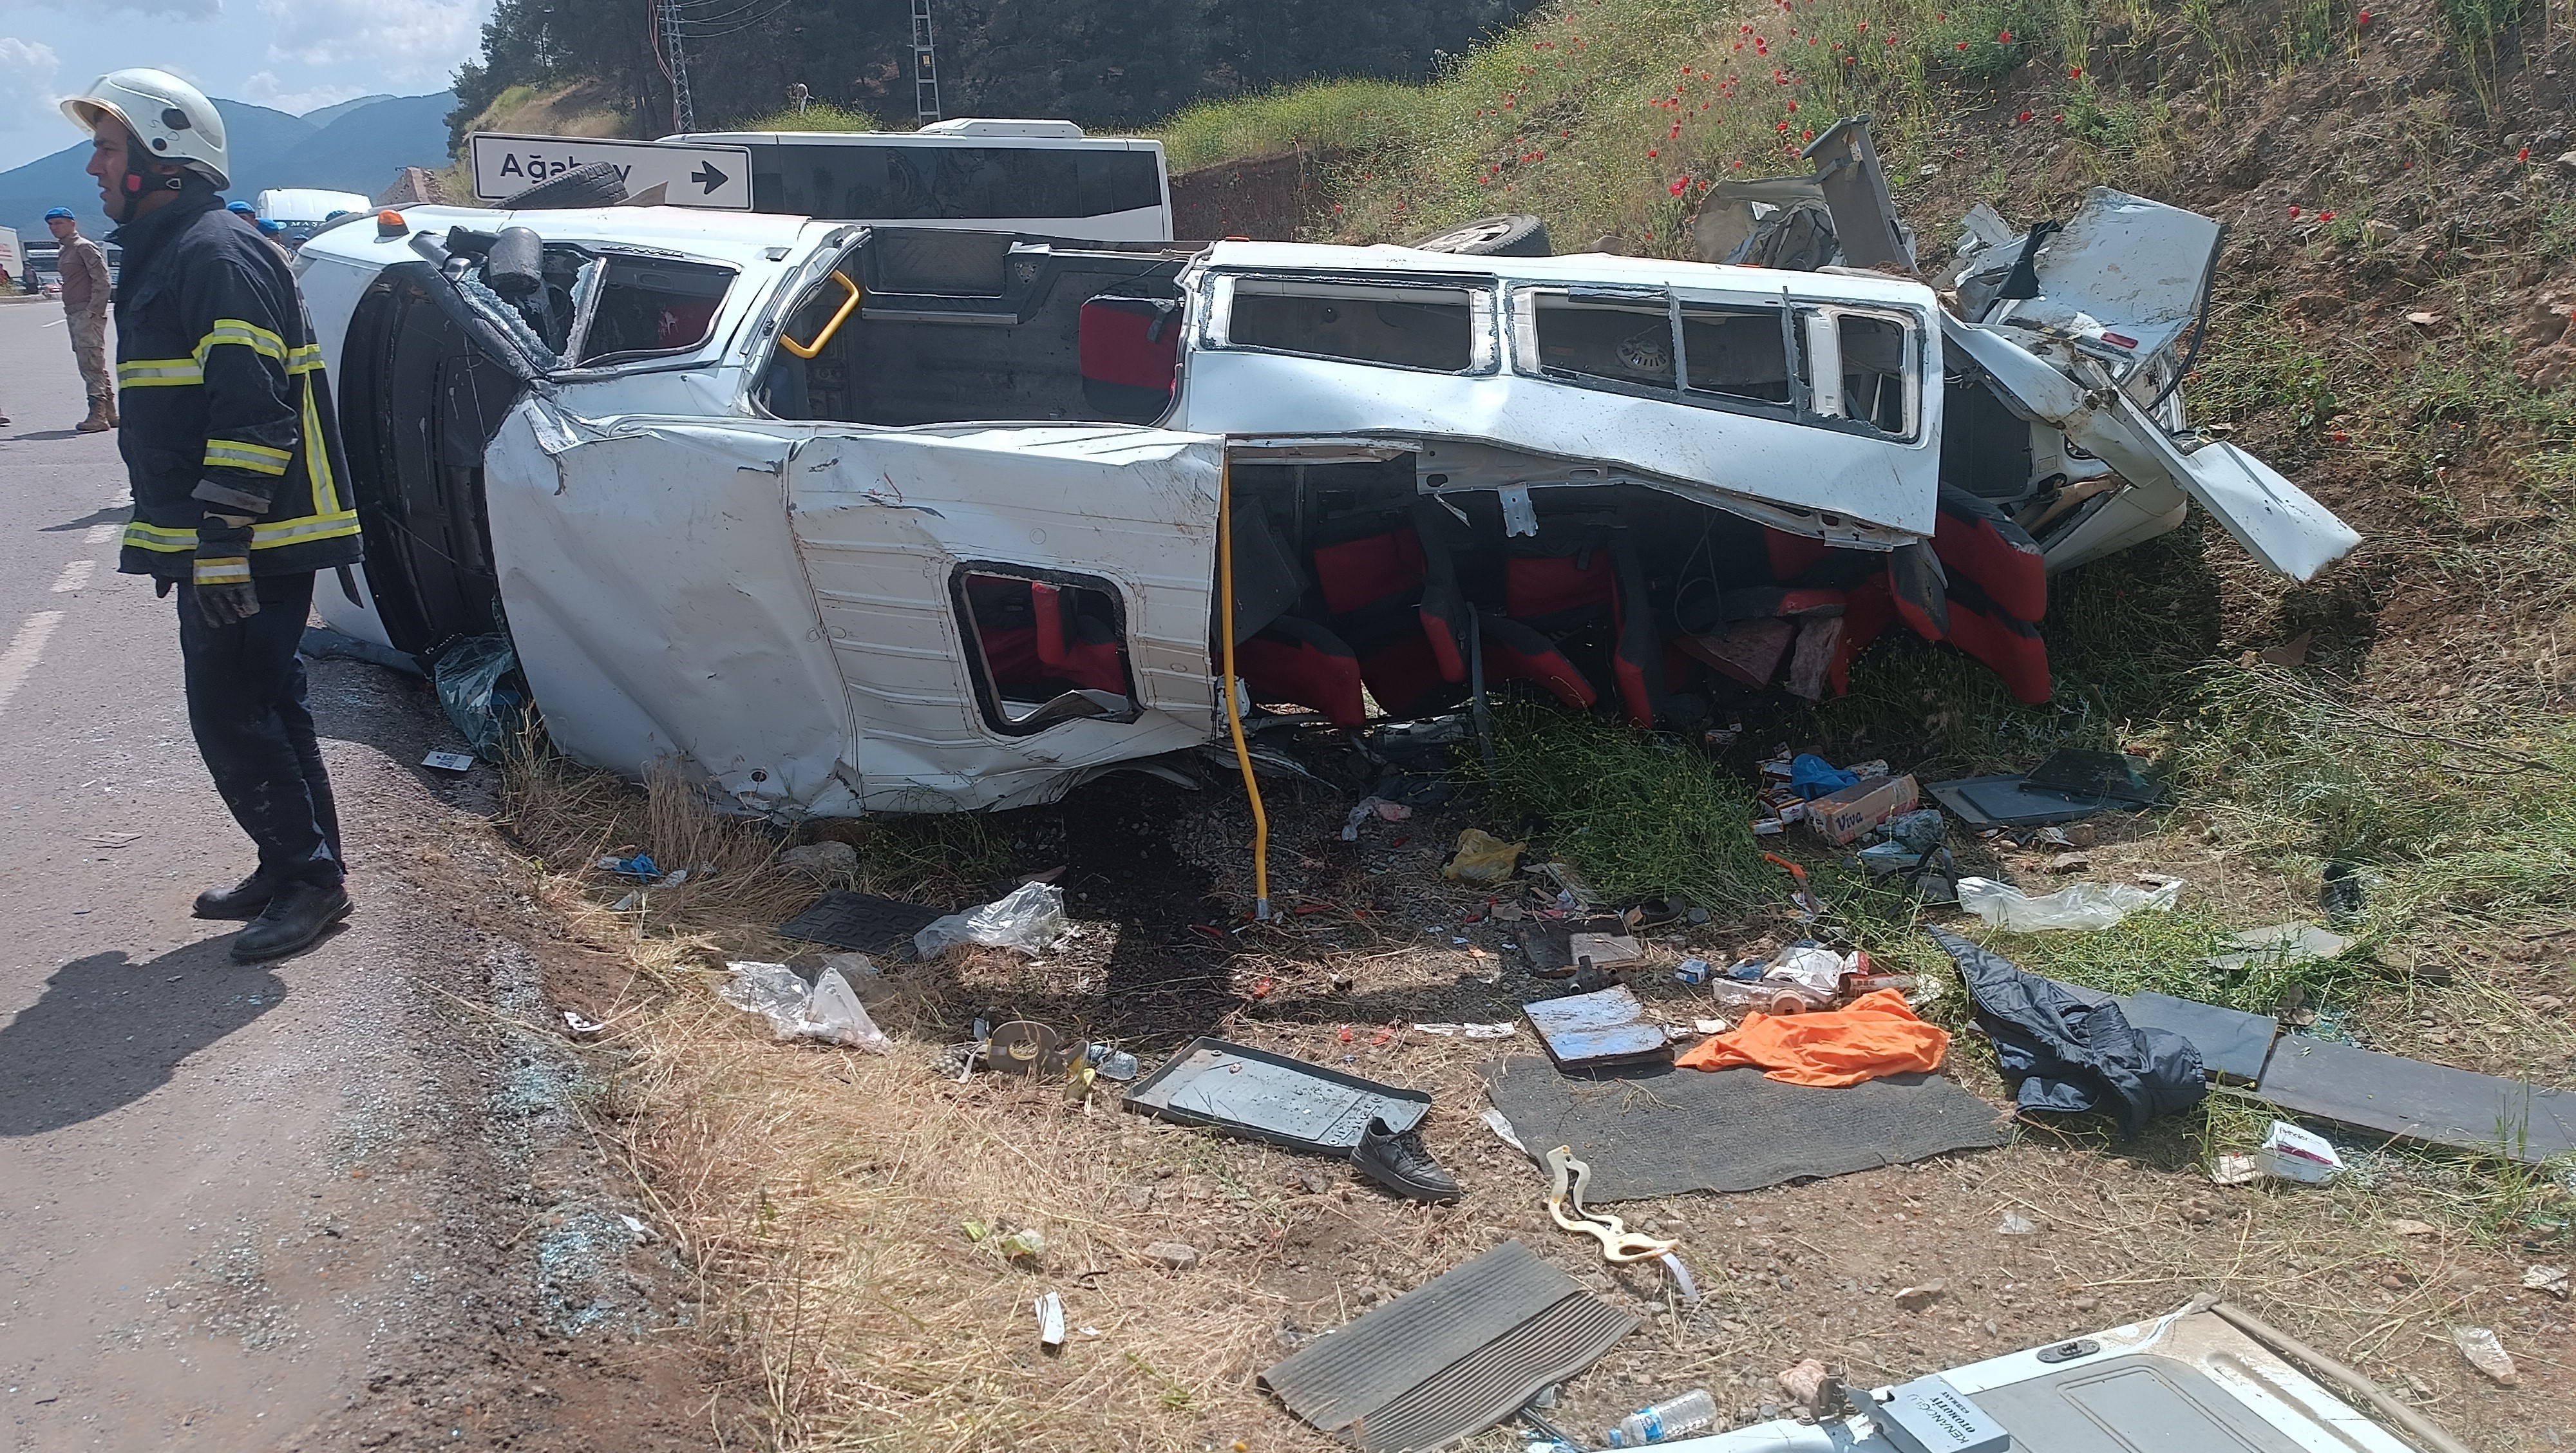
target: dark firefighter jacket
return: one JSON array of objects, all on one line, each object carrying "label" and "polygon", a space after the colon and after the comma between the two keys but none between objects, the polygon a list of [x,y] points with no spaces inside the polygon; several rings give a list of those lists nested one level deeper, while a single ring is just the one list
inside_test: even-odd
[{"label": "dark firefighter jacket", "polygon": [[[135,494],[134,516],[124,535],[119,571],[168,578],[190,577],[203,535],[208,559],[248,559],[254,577],[309,572],[359,560],[361,527],[353,507],[322,359],[287,261],[209,189],[193,184],[170,204],[119,229],[123,263],[115,303],[122,416],[119,442]],[[210,518],[217,513],[253,519],[247,532]]]}]

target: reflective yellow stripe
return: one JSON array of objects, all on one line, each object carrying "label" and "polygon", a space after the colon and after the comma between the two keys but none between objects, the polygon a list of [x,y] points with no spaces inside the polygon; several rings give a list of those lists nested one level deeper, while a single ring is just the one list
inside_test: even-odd
[{"label": "reflective yellow stripe", "polygon": [[326,517],[337,514],[340,505],[316,402],[316,378],[307,375],[302,398],[302,422],[308,475],[317,514]]},{"label": "reflective yellow stripe", "polygon": [[126,388],[143,387],[200,385],[203,381],[202,370],[196,361],[189,359],[161,359],[120,362],[117,367],[119,385]]},{"label": "reflective yellow stripe", "polygon": [[195,347],[194,356],[196,363],[203,365],[214,347],[226,344],[247,346],[263,356],[283,361],[288,357],[288,350],[280,335],[270,329],[238,319],[218,319]]},{"label": "reflective yellow stripe", "polygon": [[290,351],[287,359],[288,373],[295,374],[321,371],[324,366],[321,350],[314,343],[297,347]]},{"label": "reflective yellow stripe", "polygon": [[270,476],[283,476],[292,458],[289,451],[238,441],[209,439],[203,458],[204,465],[239,468]]},{"label": "reflective yellow stripe", "polygon": [[195,565],[194,580],[199,585],[245,582],[251,578],[247,559],[225,561],[198,560]]},{"label": "reflective yellow stripe", "polygon": [[[360,534],[361,528],[355,510],[345,510],[253,526],[252,550],[274,548]],[[136,521],[128,524],[123,541],[126,546],[161,553],[185,553],[195,550],[198,537],[193,529],[170,529]]]}]

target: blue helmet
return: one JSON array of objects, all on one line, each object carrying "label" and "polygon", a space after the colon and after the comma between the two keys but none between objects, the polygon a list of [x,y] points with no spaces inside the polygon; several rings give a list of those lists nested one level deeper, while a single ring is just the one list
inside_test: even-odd
[{"label": "blue helmet", "polygon": [[48,210],[44,215],[43,220],[49,222],[57,219],[76,220],[75,214],[70,208],[58,206]]},{"label": "blue helmet", "polygon": [[272,220],[262,220],[257,223],[258,229],[261,233],[268,235],[276,235],[284,232],[286,226],[283,222]]},{"label": "blue helmet", "polygon": [[233,200],[227,204],[226,210],[247,216],[255,216],[255,208],[250,202],[242,200]]}]

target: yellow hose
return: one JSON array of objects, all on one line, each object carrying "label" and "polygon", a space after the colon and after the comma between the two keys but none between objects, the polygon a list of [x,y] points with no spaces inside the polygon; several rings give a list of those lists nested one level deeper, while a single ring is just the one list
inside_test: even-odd
[{"label": "yellow hose", "polygon": [[1255,920],[1266,921],[1270,916],[1267,876],[1268,822],[1242,723],[1236,688],[1232,545],[1230,452],[1221,467],[1218,527],[1219,582],[1222,672],[1220,686],[1232,741],[1254,819],[1254,879],[1256,895]]}]

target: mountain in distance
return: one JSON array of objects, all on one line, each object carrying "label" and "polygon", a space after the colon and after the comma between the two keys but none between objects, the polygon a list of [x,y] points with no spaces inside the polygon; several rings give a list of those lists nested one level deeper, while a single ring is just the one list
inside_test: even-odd
[{"label": "mountain in distance", "polygon": [[398,99],[389,93],[378,93],[358,97],[342,102],[301,113],[301,118],[316,128],[326,127],[343,115],[372,105],[379,102]]},{"label": "mountain in distance", "polygon": [[[444,167],[448,161],[445,115],[457,104],[452,92],[422,96],[358,98],[299,117],[266,107],[217,98],[214,103],[225,120],[233,184],[226,196],[254,200],[260,190],[285,187],[321,188],[373,194],[385,188],[404,166]],[[46,235],[41,215],[53,206],[71,206],[88,236],[102,236],[111,228],[99,212],[96,184],[85,173],[90,147],[86,141],[0,174],[0,225],[15,228],[23,240],[42,245]]]}]

